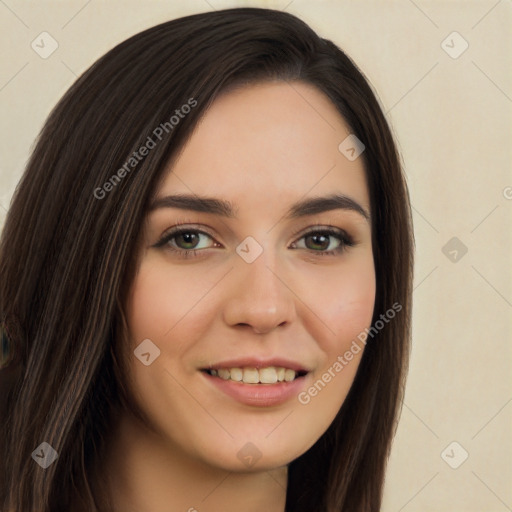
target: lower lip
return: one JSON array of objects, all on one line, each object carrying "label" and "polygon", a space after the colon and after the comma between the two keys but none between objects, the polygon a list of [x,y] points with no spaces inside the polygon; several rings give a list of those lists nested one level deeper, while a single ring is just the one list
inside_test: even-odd
[{"label": "lower lip", "polygon": [[297,378],[290,382],[280,382],[273,384],[247,384],[230,380],[226,380],[212,376],[206,372],[202,372],[206,379],[227,395],[241,403],[252,406],[267,407],[283,404],[299,394],[304,385],[304,380],[305,376]]}]

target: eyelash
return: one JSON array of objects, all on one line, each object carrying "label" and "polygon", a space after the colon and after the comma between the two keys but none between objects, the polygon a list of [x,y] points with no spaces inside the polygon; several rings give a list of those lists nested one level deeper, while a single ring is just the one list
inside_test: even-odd
[{"label": "eyelash", "polygon": [[[323,235],[335,237],[340,241],[340,245],[334,249],[327,251],[320,251],[309,249],[305,249],[311,253],[318,256],[336,256],[344,252],[347,247],[351,247],[355,245],[351,236],[342,229],[331,227],[326,227],[322,224],[316,224],[304,233],[298,240],[311,235]],[[162,236],[162,238],[152,247],[161,248],[167,245],[166,249],[184,259],[199,256],[204,249],[200,249],[190,250],[177,248],[170,245],[169,242],[181,234],[187,233],[202,234],[214,239],[213,235],[203,230],[192,227],[182,228],[178,227],[186,223],[179,222]],[[295,237],[303,230],[301,229],[291,235]]]}]

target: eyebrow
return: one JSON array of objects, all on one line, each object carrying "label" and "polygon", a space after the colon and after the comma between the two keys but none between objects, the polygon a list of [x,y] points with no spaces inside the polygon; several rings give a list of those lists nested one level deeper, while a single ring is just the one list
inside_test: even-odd
[{"label": "eyebrow", "polygon": [[[183,194],[177,194],[163,197],[155,200],[150,204],[149,212],[162,208],[175,208],[213,214],[228,218],[236,218],[238,210],[232,202],[210,197],[203,197],[195,195]],[[327,196],[309,198],[298,201],[291,206],[284,217],[288,219],[294,219],[337,209],[353,211],[359,214],[369,222],[370,216],[369,212],[353,199],[343,194],[332,194]]]}]

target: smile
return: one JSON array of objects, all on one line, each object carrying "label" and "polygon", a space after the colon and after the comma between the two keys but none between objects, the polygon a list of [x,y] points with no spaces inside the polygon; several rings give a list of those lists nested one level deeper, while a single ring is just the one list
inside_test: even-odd
[{"label": "smile", "polygon": [[281,367],[270,366],[265,368],[245,367],[241,368],[237,367],[229,368],[208,369],[204,371],[213,377],[217,377],[224,380],[229,380],[246,384],[274,384],[282,382],[292,382],[297,378],[305,375],[307,371],[296,371],[292,369]]}]

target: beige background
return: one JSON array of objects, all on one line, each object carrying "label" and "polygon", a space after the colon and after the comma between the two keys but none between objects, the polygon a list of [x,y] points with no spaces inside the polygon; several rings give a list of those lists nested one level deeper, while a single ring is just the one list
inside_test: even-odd
[{"label": "beige background", "polygon": [[[408,179],[413,207],[417,249],[415,278],[412,359],[404,407],[388,470],[383,512],[497,512],[512,510],[512,384],[511,380],[512,296],[511,260],[512,175],[511,170],[512,80],[511,51],[512,0],[450,1],[404,0],[387,2],[310,0],[242,1],[201,0],[191,1],[42,1],[0,0],[1,57],[0,78],[1,135],[0,140],[0,225],[35,138],[51,108],[81,72],[112,47],[142,29],[187,14],[233,6],[252,5],[283,9],[304,19],[323,36],[332,39],[358,63],[374,86],[398,139]],[[30,46],[43,30],[51,34],[60,47],[48,58],[43,60]],[[467,41],[469,48],[457,58],[452,58],[441,45],[454,55]],[[458,238],[457,246],[442,249],[453,236]],[[470,455],[457,469],[451,468],[461,462],[465,451]],[[462,255],[463,243],[468,252]]]}]

